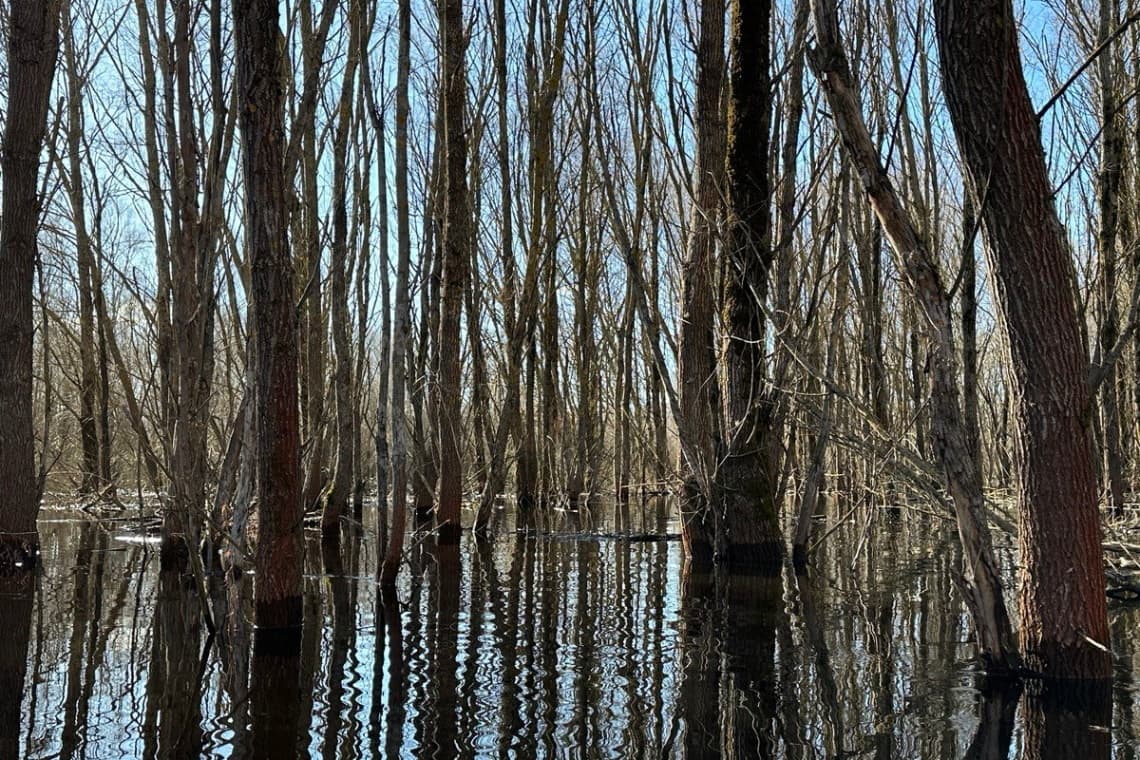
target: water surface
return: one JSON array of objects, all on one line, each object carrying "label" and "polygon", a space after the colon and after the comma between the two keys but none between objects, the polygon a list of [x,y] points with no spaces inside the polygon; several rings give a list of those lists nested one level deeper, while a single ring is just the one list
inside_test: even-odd
[{"label": "water surface", "polygon": [[[477,545],[467,534],[458,550],[437,549],[430,535],[413,533],[397,599],[380,599],[375,588],[376,545],[370,529],[346,528],[339,554],[308,540],[304,627],[299,658],[252,650],[247,588],[228,591],[217,581],[209,610],[219,634],[208,636],[201,603],[184,579],[159,571],[157,548],[126,521],[96,521],[82,514],[47,510],[42,520],[43,568],[30,587],[0,581],[0,757],[71,758],[184,757],[693,758],[720,757],[1136,758],[1135,608],[1111,608],[1117,681],[1104,692],[1010,693],[978,677],[968,624],[950,574],[958,565],[952,524],[914,512],[892,521],[884,512],[863,515],[825,539],[807,576],[764,578],[686,574],[669,501],[652,499],[622,509],[611,503],[578,512],[552,511],[537,531],[520,531],[508,511],[499,514],[495,540]],[[1008,568],[1013,560],[1008,538],[999,537],[999,551]]]}]

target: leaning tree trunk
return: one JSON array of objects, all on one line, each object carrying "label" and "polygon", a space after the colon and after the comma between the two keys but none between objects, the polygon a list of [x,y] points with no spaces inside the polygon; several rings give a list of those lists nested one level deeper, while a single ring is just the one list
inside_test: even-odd
[{"label": "leaning tree trunk", "polygon": [[0,483],[4,484],[5,499],[0,510],[0,567],[10,549],[24,555],[25,560],[33,558],[38,550],[36,522],[41,494],[35,468],[35,436],[33,422],[33,289],[40,207],[37,179],[50,93],[58,49],[59,3],[54,0],[12,0],[9,11],[7,104],[21,104],[8,110],[0,162],[2,194],[0,241],[0,344]]},{"label": "leaning tree trunk", "polygon": [[862,115],[851,70],[839,37],[838,15],[833,0],[815,0],[814,7],[818,45],[809,58],[829,105],[848,154],[862,180],[870,202],[895,253],[898,269],[905,274],[906,283],[922,315],[921,324],[929,344],[929,361],[932,443],[945,475],[954,506],[966,565],[965,599],[975,622],[981,656],[989,671],[1006,671],[1017,664],[1017,654],[984,512],[984,499],[961,416],[958,394],[959,375],[953,337],[951,303],[940,277],[937,261],[911,221],[881,163]]},{"label": "leaning tree trunk", "polygon": [[246,239],[250,259],[256,370],[257,507],[259,524],[255,566],[255,624],[262,629],[300,628],[302,620],[301,578],[303,558],[296,331],[292,259],[288,239],[288,221],[284,167],[284,84],[279,9],[275,0],[235,0],[233,8],[243,157]]},{"label": "leaning tree trunk", "polygon": [[935,4],[937,33],[948,106],[963,160],[982,201],[979,211],[989,243],[987,248],[1011,358],[1017,421],[1021,645],[1026,666],[1049,677],[1101,679],[1112,676],[1097,503],[1097,480],[1087,422],[1090,413],[1089,372],[1074,301],[1075,275],[1065,232],[1056,213],[1036,115],[1030,101],[1020,63],[1015,16],[1010,0],[938,0]]}]

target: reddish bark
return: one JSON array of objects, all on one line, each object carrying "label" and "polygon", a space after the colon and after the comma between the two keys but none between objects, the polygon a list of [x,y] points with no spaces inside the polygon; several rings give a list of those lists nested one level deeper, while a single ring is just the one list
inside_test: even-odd
[{"label": "reddish bark", "polygon": [[1018,637],[1026,666],[1049,677],[1102,679],[1112,676],[1097,503],[1097,480],[1087,423],[1089,412],[1089,370],[1074,301],[1075,275],[1065,232],[1056,213],[1036,115],[1028,94],[1019,57],[1016,17],[1010,0],[939,0],[934,6],[947,102],[963,159],[982,202],[979,210],[989,242],[987,252],[1010,350],[1017,422],[1021,629]]},{"label": "reddish bark", "polygon": [[301,575],[303,559],[298,394],[298,364],[292,257],[288,242],[288,221],[284,167],[284,63],[281,52],[278,4],[272,0],[234,0],[235,35],[245,187],[245,222],[251,269],[256,395],[256,431],[258,470],[258,538],[255,565],[255,625],[264,629],[299,627],[302,621]]}]

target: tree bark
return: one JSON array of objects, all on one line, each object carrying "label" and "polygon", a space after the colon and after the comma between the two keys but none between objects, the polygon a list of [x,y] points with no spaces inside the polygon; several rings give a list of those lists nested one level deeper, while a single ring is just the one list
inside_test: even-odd
[{"label": "tree bark", "polygon": [[[304,430],[308,451],[308,465],[304,479],[302,507],[306,512],[317,508],[328,477],[325,468],[325,452],[327,345],[327,327],[323,300],[324,281],[322,276],[318,182],[317,130],[314,111],[294,116],[293,128],[298,131],[293,143],[299,147],[300,197],[293,214],[294,239],[301,252],[303,287],[306,294],[303,325],[304,373],[301,386],[304,409]],[[315,39],[321,34],[313,28],[311,0],[304,0],[299,5],[302,47],[302,71],[305,79],[317,79],[321,68],[320,48]]]},{"label": "tree bark", "polygon": [[321,530],[324,541],[338,538],[339,525],[352,491],[355,468],[353,445],[355,439],[354,416],[353,358],[351,349],[348,301],[349,263],[348,238],[348,187],[347,156],[353,120],[354,82],[359,56],[360,2],[356,0],[349,5],[347,21],[350,29],[347,58],[342,80],[333,148],[333,176],[334,190],[329,299],[331,303],[333,344],[335,352],[334,387],[336,410],[336,461],[332,483],[322,513]]},{"label": "tree bark", "polygon": [[101,490],[99,479],[99,440],[96,417],[96,398],[99,392],[98,370],[96,364],[96,328],[93,289],[93,254],[87,221],[84,179],[82,170],[83,104],[82,81],[84,74],[78,70],[75,35],[70,1],[62,6],[62,44],[67,80],[67,163],[65,168],[62,161],[58,163],[70,201],[77,264],[79,307],[79,349],[80,361],[79,384],[79,420],[82,461],[79,490],[83,494],[94,494]]},{"label": "tree bark", "polygon": [[[1099,390],[1104,431],[1103,458],[1108,488],[1109,506],[1116,515],[1123,515],[1125,485],[1124,481],[1122,436],[1118,389],[1118,363],[1109,358],[1119,338],[1119,310],[1117,294],[1117,254],[1116,245],[1119,223],[1124,150],[1121,119],[1117,111],[1116,95],[1115,58],[1111,50],[1104,50],[1097,59],[1097,77],[1100,97],[1101,125],[1100,165],[1097,176],[1097,192],[1099,203],[1099,218],[1097,246],[1100,264],[1101,308],[1099,338],[1099,354],[1102,361],[1110,362]],[[1117,28],[1117,4],[1112,0],[1101,0],[1098,38],[1104,43]]]},{"label": "tree bark", "polygon": [[21,105],[8,109],[0,161],[2,193],[0,244],[0,300],[0,392],[0,480],[7,494],[0,512],[0,553],[14,552],[29,567],[39,549],[36,523],[41,497],[35,465],[35,438],[33,418],[33,289],[41,201],[37,181],[49,100],[59,44],[58,32],[60,9],[57,0],[13,0],[9,11],[7,103]]},{"label": "tree bark", "polygon": [[949,111],[965,166],[984,203],[979,210],[989,242],[989,268],[993,274],[1012,363],[1017,423],[1021,646],[1026,666],[1051,678],[1109,679],[1111,668],[1095,472],[1087,424],[1089,412],[1089,370],[1074,304],[1075,276],[1065,233],[1055,209],[1037,121],[1021,69],[1014,11],[1010,0],[939,0],[935,4],[937,35]]},{"label": "tree bark", "polygon": [[771,243],[771,191],[769,177],[769,142],[771,103],[770,58],[771,3],[767,0],[733,0],[731,7],[729,94],[727,125],[727,226],[724,256],[725,281],[722,305],[726,335],[725,360],[725,412],[726,450],[717,468],[715,506],[724,514],[727,564],[779,572],[784,549],[778,518],[771,457],[772,407],[765,376],[766,352],[764,305],[767,299],[773,254]]},{"label": "tree bark", "polygon": [[303,561],[296,334],[292,258],[289,246],[284,161],[284,67],[278,5],[274,0],[235,0],[233,8],[243,156],[246,238],[250,258],[253,314],[255,324],[256,398],[255,402],[258,469],[258,538],[255,573],[255,624],[262,629],[298,629],[302,622],[301,576]]},{"label": "tree bark", "polygon": [[862,115],[851,71],[839,37],[838,17],[833,0],[814,0],[814,9],[818,46],[808,57],[833,113],[837,129],[896,256],[897,264],[922,314],[921,323],[929,344],[931,427],[934,450],[942,466],[954,505],[966,566],[966,601],[974,620],[981,657],[989,671],[1006,671],[1017,666],[1017,652],[984,514],[984,499],[961,419],[958,391],[959,378],[953,337],[950,298],[942,284],[937,262],[907,215],[881,163]]},{"label": "tree bark", "polygon": [[725,130],[720,101],[724,72],[725,0],[701,0],[694,123],[696,130],[696,163],[688,244],[682,264],[681,317],[679,344],[679,434],[687,443],[686,447],[696,454],[696,461],[681,460],[683,491],[681,500],[682,536],[686,556],[699,564],[709,564],[718,550],[719,511],[712,508],[712,480],[718,466],[720,433],[716,367],[714,276],[717,225],[721,208],[720,197],[725,151]]},{"label": "tree bark", "polygon": [[[210,392],[213,372],[214,270],[214,245],[203,229],[208,226],[209,208],[202,213],[199,206],[199,162],[195,104],[191,91],[191,72],[196,15],[189,0],[175,2],[175,35],[173,55],[173,74],[177,103],[177,129],[168,124],[168,133],[177,135],[177,161],[171,160],[176,174],[171,178],[175,235],[170,253],[172,287],[173,365],[175,434],[171,462],[174,499],[163,514],[163,562],[181,566],[197,548],[200,525],[206,499],[207,438]],[[216,131],[224,122],[224,113],[213,113]]]},{"label": "tree bark", "polygon": [[395,297],[395,315],[391,349],[390,403],[392,492],[389,540],[379,569],[380,583],[389,590],[394,588],[402,554],[407,508],[407,419],[405,409],[405,366],[410,330],[410,302],[409,295],[410,243],[408,191],[408,153],[407,138],[409,111],[410,29],[410,0],[400,0],[398,8],[398,38],[397,81],[395,99],[395,178],[397,241],[397,259]]},{"label": "tree bark", "polygon": [[963,419],[979,482],[984,483],[983,474],[982,443],[978,403],[979,378],[978,373],[976,271],[976,260],[974,242],[977,222],[974,198],[969,188],[965,188],[963,203],[961,263],[959,276],[962,342],[963,380]]},{"label": "tree bark", "polygon": [[445,220],[443,230],[443,270],[438,340],[439,352],[439,474],[436,522],[441,543],[458,542],[463,482],[462,441],[462,396],[463,386],[460,362],[460,321],[471,258],[470,212],[467,183],[467,141],[464,122],[467,83],[465,59],[466,43],[461,0],[440,0],[440,22],[442,38],[442,109],[444,113],[444,152],[446,184]]}]

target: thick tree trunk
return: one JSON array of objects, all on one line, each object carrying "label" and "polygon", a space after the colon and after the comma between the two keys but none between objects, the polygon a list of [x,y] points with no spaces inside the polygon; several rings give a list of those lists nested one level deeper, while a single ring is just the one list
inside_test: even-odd
[{"label": "thick tree trunk", "polygon": [[921,324],[929,344],[931,438],[936,455],[943,469],[954,505],[966,566],[966,602],[974,618],[980,652],[988,670],[1005,671],[1017,665],[1017,654],[984,512],[984,499],[964,428],[958,396],[959,377],[953,336],[950,298],[941,281],[937,260],[917,232],[879,160],[861,112],[851,71],[840,40],[838,18],[833,0],[816,0],[814,5],[818,45],[809,58],[823,90],[848,153],[862,181],[869,200],[895,252],[899,270],[905,273],[907,284],[922,315]]},{"label": "thick tree trunk", "polygon": [[284,172],[284,70],[278,4],[272,0],[234,1],[235,42],[243,151],[246,239],[250,257],[252,306],[255,325],[256,399],[258,534],[255,575],[255,624],[262,629],[299,628],[302,622],[301,578],[303,561],[296,334],[292,258],[288,242],[286,188]]},{"label": "thick tree trunk", "polygon": [[1097,484],[1087,424],[1089,412],[1089,370],[1074,304],[1075,276],[1065,233],[1056,214],[1037,121],[1021,70],[1014,10],[1009,0],[939,0],[935,4],[936,25],[948,106],[963,159],[980,197],[986,199],[979,210],[989,242],[990,261],[1012,361],[1017,416],[1021,645],[1026,666],[1050,677],[1100,679],[1112,676],[1097,503]]},{"label": "thick tree trunk", "polygon": [[8,109],[0,161],[2,196],[0,239],[0,318],[0,479],[6,494],[0,513],[0,553],[11,551],[23,555],[23,562],[33,559],[38,549],[37,517],[41,495],[35,467],[35,438],[33,418],[33,290],[40,208],[37,180],[47,112],[58,48],[59,3],[54,0],[12,0],[9,11],[7,103],[21,105]]},{"label": "thick tree trunk", "polygon": [[766,343],[764,309],[769,287],[769,272],[773,259],[771,243],[771,194],[769,178],[769,140],[771,107],[770,46],[771,4],[766,0],[733,0],[730,39],[730,89],[727,126],[727,186],[728,206],[724,272],[723,315],[727,336],[725,354],[725,400],[726,450],[716,472],[715,508],[724,512],[726,561],[731,565],[779,571],[784,550],[775,501],[775,480],[770,457],[773,415],[765,377]]}]

